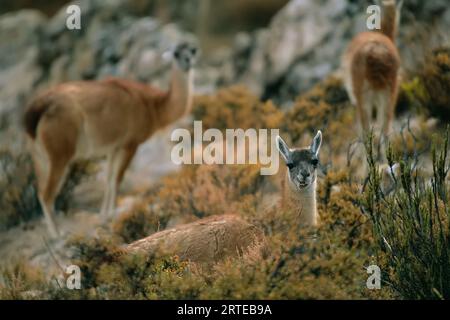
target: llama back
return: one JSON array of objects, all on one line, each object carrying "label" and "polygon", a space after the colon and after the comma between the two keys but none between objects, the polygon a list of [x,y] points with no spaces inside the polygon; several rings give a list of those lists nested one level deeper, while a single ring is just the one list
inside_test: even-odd
[{"label": "llama back", "polygon": [[181,260],[199,263],[215,263],[230,257],[242,256],[256,247],[264,248],[264,237],[263,233],[260,229],[237,216],[233,215],[226,215],[222,216],[216,216],[204,219],[191,223],[156,233],[146,238],[137,241],[128,245],[124,248],[125,252],[132,253],[151,253],[161,252],[179,256]]}]

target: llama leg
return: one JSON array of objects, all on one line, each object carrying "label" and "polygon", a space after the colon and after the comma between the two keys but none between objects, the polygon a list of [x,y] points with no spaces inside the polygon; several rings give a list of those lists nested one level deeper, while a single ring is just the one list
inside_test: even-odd
[{"label": "llama leg", "polygon": [[41,178],[39,194],[39,200],[41,204],[49,230],[54,238],[59,234],[53,219],[54,209],[54,202],[62,186],[70,164],[75,155],[78,136],[78,129],[79,125],[76,119],[65,113],[56,106],[55,112],[48,116],[44,116],[40,121],[35,141],[35,145],[41,158],[46,163],[46,173],[45,182],[42,182],[42,173]]},{"label": "llama leg", "polygon": [[111,170],[111,175],[108,184],[110,195],[108,199],[106,215],[109,216],[114,216],[115,205],[117,193],[117,177],[119,169],[120,158],[122,157],[122,151],[117,151],[114,155],[112,159]]},{"label": "llama leg", "polygon": [[367,164],[365,143],[370,130],[370,124],[369,117],[371,108],[371,104],[370,99],[364,99],[361,94],[357,98],[357,108],[359,119],[359,129],[360,133],[359,136],[361,140],[360,146],[359,146],[357,154],[357,158],[360,162],[362,164],[358,166],[361,168],[361,175],[365,176],[367,174],[368,170]]},{"label": "llama leg", "polygon": [[132,160],[136,152],[137,148],[137,146],[133,145],[128,147],[123,150],[123,156],[121,160],[117,177],[117,185],[119,186],[123,179],[125,172]]},{"label": "llama leg", "polygon": [[48,161],[40,151],[36,145],[33,145],[32,149],[30,151],[34,168],[35,175],[36,177],[37,186],[38,193],[44,190],[47,177],[48,177],[49,171],[48,165]]},{"label": "llama leg", "polygon": [[349,98],[352,105],[356,106],[357,105],[357,101],[353,88],[353,80],[351,74],[351,69],[348,64],[350,63],[345,58],[344,62],[343,69],[342,67],[344,85],[346,89]]},{"label": "llama leg", "polygon": [[68,166],[70,161],[69,159],[59,158],[59,159],[51,161],[47,178],[44,188],[40,190],[39,195],[39,200],[41,204],[42,208],[44,212],[45,218],[51,237],[57,238],[59,234],[53,219],[54,209],[54,203],[57,195],[61,187],[67,172]]},{"label": "llama leg", "polygon": [[48,160],[44,159],[42,154],[39,151],[38,146],[34,145],[31,153],[36,177],[38,194],[38,199],[40,203],[42,210],[44,214],[44,218],[47,225],[47,228],[52,238],[57,238],[58,234],[57,229],[52,217],[52,207],[53,203],[47,204],[43,196],[46,189],[47,181],[49,177],[49,171]]},{"label": "llama leg", "polygon": [[383,132],[385,137],[386,144],[388,142],[391,134],[392,134],[393,130],[393,123],[395,115],[395,111],[397,103],[398,97],[398,83],[396,82],[393,87],[391,92],[390,93],[386,118],[385,120],[385,124],[383,128]]},{"label": "llama leg", "polygon": [[106,217],[108,214],[108,207],[110,200],[109,200],[111,196],[111,190],[110,185],[111,187],[112,171],[114,153],[110,153],[107,158],[106,179],[106,183],[104,195],[102,203],[100,212],[101,216]]},{"label": "llama leg", "polygon": [[391,96],[389,92],[381,92],[378,94],[377,113],[377,129],[379,132],[378,150],[379,152],[378,160],[385,162],[387,159],[386,155],[387,141],[388,135],[390,131],[390,126],[391,126],[390,122],[391,116],[390,117],[391,101]]},{"label": "llama leg", "polygon": [[114,156],[112,163],[112,171],[110,185],[110,189],[111,195],[109,199],[108,207],[108,211],[110,215],[114,214],[116,198],[117,194],[118,188],[124,176],[126,170],[135,154],[137,147],[133,145],[122,149],[117,152]]},{"label": "llama leg", "polygon": [[359,119],[358,127],[360,135],[361,142],[364,143],[366,139],[370,129],[371,102],[371,99],[367,95],[369,94],[363,94],[363,92],[358,92],[356,96],[356,101],[357,115]]}]

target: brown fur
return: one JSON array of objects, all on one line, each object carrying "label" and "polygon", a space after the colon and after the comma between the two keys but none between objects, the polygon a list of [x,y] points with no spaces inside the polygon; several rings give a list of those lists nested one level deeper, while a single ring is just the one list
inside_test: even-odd
[{"label": "brown fur", "polygon": [[163,253],[179,256],[181,260],[189,261],[197,263],[216,263],[230,257],[235,257],[242,256],[257,246],[263,255],[265,249],[263,232],[255,226],[235,215],[225,215],[223,216],[215,216],[203,219],[192,223],[179,226],[171,229],[158,232],[148,237],[130,244],[125,247],[125,252],[132,253],[141,252],[151,254],[157,253],[159,249]]},{"label": "brown fur", "polygon": [[[396,52],[395,47],[374,40],[373,42],[367,42],[362,46],[360,51],[355,54],[355,61],[352,70],[352,74],[357,75],[359,71],[357,67],[364,65],[366,79],[375,90],[381,90],[388,86],[392,86],[397,77],[397,73],[399,66],[398,54],[391,54]],[[360,63],[355,62],[360,59],[361,59]]]},{"label": "brown fur", "polygon": [[27,133],[32,139],[36,139],[36,132],[38,124],[42,116],[47,110],[51,103],[50,99],[46,99],[43,96],[42,98],[33,102],[31,106],[27,107],[27,110],[24,117],[24,123],[25,129]]}]

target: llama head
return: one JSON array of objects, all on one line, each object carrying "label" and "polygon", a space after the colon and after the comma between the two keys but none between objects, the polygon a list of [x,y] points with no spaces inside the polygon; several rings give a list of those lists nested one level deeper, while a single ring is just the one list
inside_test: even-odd
[{"label": "llama head", "polygon": [[173,51],[172,55],[179,68],[185,72],[187,72],[192,69],[195,64],[197,60],[198,54],[198,49],[195,45],[185,42],[184,42],[177,45]]},{"label": "llama head", "polygon": [[309,147],[296,149],[290,149],[284,140],[279,135],[277,138],[277,147],[288,168],[288,177],[293,186],[299,191],[303,191],[313,186],[317,178],[317,170],[319,163],[319,153],[322,141],[322,134],[319,130]]}]

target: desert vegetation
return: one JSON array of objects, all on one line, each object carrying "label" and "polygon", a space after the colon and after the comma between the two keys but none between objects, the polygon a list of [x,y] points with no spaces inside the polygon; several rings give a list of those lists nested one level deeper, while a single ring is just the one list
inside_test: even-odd
[{"label": "desert vegetation", "polygon": [[[348,159],[348,144],[357,134],[348,128],[354,113],[338,79],[329,79],[298,98],[292,109],[284,112],[269,102],[262,102],[242,86],[223,89],[213,96],[197,97],[193,114],[195,119],[204,119],[206,126],[226,129],[230,125],[243,128],[280,126],[293,141],[299,141],[305,133],[312,136],[314,127],[320,126],[324,132],[324,150],[330,150],[322,156],[322,171],[318,186],[318,207],[321,224],[316,234],[307,228],[300,228],[291,214],[273,206],[263,210],[261,205],[269,194],[275,195],[279,192],[278,177],[262,177],[257,166],[187,166],[163,179],[114,223],[112,229],[96,238],[73,237],[69,242],[73,253],[71,261],[82,268],[82,290],[69,290],[58,286],[55,280],[47,281],[43,272],[38,272],[23,261],[2,270],[6,280],[2,287],[2,298],[27,298],[30,293],[34,298],[147,299],[263,299],[309,299],[448,298],[448,243],[449,221],[447,181],[448,162],[446,157],[448,138],[435,132],[446,132],[443,124],[426,137],[435,139],[431,151],[425,155],[433,165],[433,176],[421,178],[410,169],[418,153],[403,152],[399,145],[389,148],[390,163],[401,161],[401,172],[394,192],[388,195],[382,194],[377,163],[369,156],[370,175],[363,192],[360,181],[352,177],[352,161]],[[237,259],[225,259],[210,269],[155,250],[154,254],[124,254],[123,245],[174,225],[226,213],[235,213],[260,228],[267,237],[267,254],[263,256],[250,252]],[[367,274],[365,268],[374,263],[383,269],[382,290],[368,290],[365,285]],[[264,111],[255,114],[255,108]]]},{"label": "desert vegetation", "polygon": [[[93,233],[71,232],[60,241],[45,243],[45,262],[44,266],[26,250],[16,258],[0,261],[0,299],[450,299],[450,266],[449,149],[450,48],[443,42],[423,53],[402,71],[396,113],[386,150],[387,164],[376,159],[373,135],[368,131],[363,139],[357,129],[356,110],[350,101],[342,78],[331,72],[306,91],[288,86],[294,81],[286,75],[255,93],[250,83],[231,85],[224,81],[210,93],[196,95],[189,118],[178,125],[193,132],[193,120],[202,120],[204,130],[215,127],[224,133],[227,128],[280,129],[280,134],[289,146],[308,146],[319,129],[323,132],[323,139],[317,171],[317,210],[320,222],[316,228],[301,225],[293,211],[280,205],[285,164],[281,161],[278,176],[261,176],[259,165],[184,165],[162,176],[148,187],[133,186],[118,194],[118,211],[116,217],[93,226],[84,224]],[[248,248],[232,255],[219,256],[217,261],[189,261],[184,254],[163,246],[144,250],[130,250],[130,243],[185,225],[197,225],[202,218],[213,222],[216,216],[231,216],[264,237],[263,246]],[[37,226],[43,215],[38,200],[32,163],[24,148],[17,152],[2,142],[0,157],[0,238],[13,232],[22,236],[38,233]],[[77,201],[76,188],[85,181],[98,180],[99,162],[75,164],[56,204],[56,216],[69,219],[75,216],[72,204]],[[68,275],[64,271],[66,265],[75,265],[81,268],[81,290],[69,290],[65,284]],[[368,267],[378,265],[382,272],[380,289],[367,289]],[[0,129],[5,133],[17,124],[1,116]],[[245,58],[233,63],[250,63],[255,49],[246,49]],[[356,158],[356,149],[366,148],[365,159]],[[12,241],[0,243],[0,251],[5,254]],[[362,160],[367,163],[367,175],[359,175]],[[293,100],[281,101],[292,94]],[[87,215],[94,216],[99,213],[94,210]]]}]

